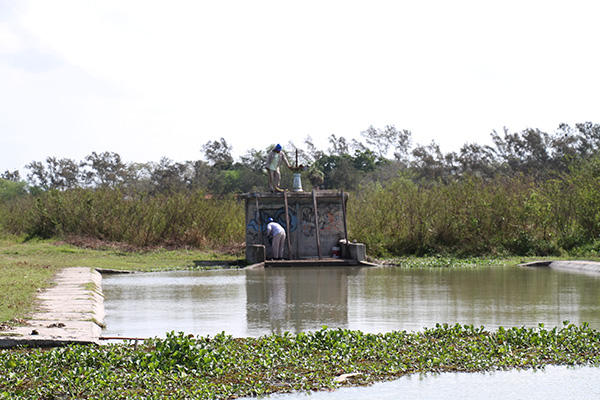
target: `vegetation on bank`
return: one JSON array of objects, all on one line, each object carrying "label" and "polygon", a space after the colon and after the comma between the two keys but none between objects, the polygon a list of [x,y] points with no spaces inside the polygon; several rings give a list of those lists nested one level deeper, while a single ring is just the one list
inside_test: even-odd
[{"label": "vegetation on bank", "polygon": [[133,249],[162,248],[185,248],[226,250],[243,243],[244,220],[243,205],[233,197],[215,199],[209,198],[202,192],[179,192],[166,195],[149,195],[145,193],[128,193],[118,188],[110,189],[75,189],[64,191],[53,190],[35,195],[23,196],[0,204],[0,228],[6,232],[31,238],[64,238],[77,237],[99,241],[115,242],[129,245]]},{"label": "vegetation on bank", "polygon": [[500,328],[494,332],[468,325],[441,325],[419,332],[398,331],[379,334],[370,334],[342,329],[325,329],[293,335],[288,333],[252,338],[234,338],[223,333],[212,337],[195,337],[181,333],[171,333],[164,339],[150,339],[139,345],[127,344],[100,346],[74,346],[44,350],[36,349],[0,350],[0,365],[3,370],[3,378],[0,382],[0,399],[17,397],[54,399],[63,398],[188,398],[223,399],[300,391],[330,390],[341,386],[364,385],[378,381],[389,380],[416,373],[463,372],[477,372],[515,368],[542,368],[547,365],[600,365],[600,333],[585,324],[578,326],[566,322],[562,328]]},{"label": "vegetation on bank", "polygon": [[600,251],[600,171],[600,159],[575,165],[567,172],[554,179],[538,181],[523,175],[511,177],[500,176],[487,180],[475,176],[454,182],[419,185],[406,178],[400,177],[385,184],[376,184],[355,193],[348,206],[349,226],[353,237],[367,244],[370,253],[377,256],[428,255],[442,254],[461,257],[476,256],[548,256],[579,257],[597,256]]},{"label": "vegetation on bank", "polygon": [[[572,127],[563,124],[552,134],[533,129],[516,132],[491,133],[492,147],[466,143],[459,151],[444,154],[436,144],[412,146],[411,132],[388,126],[383,129],[370,128],[363,132],[364,143],[331,136],[329,149],[319,150],[308,137],[301,148],[291,143],[284,147],[293,164],[295,151],[300,162],[311,166],[304,176],[305,191],[317,188],[349,191],[348,220],[350,238],[365,243],[372,257],[418,256],[439,254],[458,257],[481,256],[586,256],[600,252],[600,179],[600,125],[587,122]],[[123,243],[136,249],[153,248],[193,248],[201,250],[218,250],[240,248],[244,240],[243,204],[235,198],[240,192],[265,190],[268,182],[263,168],[267,150],[251,149],[236,163],[231,155],[231,147],[223,139],[206,143],[202,149],[205,159],[177,164],[165,158],[158,163],[126,164],[114,153],[93,153],[80,162],[49,157],[43,162],[30,162],[27,182],[22,181],[18,171],[0,174],[0,232],[30,238],[80,238]],[[291,181],[290,171],[284,168],[283,186]]]},{"label": "vegetation on bank", "polygon": [[[483,256],[552,256],[571,257],[597,255],[600,250],[600,204],[600,158],[572,165],[571,170],[556,178],[538,181],[523,175],[485,179],[474,176],[447,183],[435,182],[420,185],[402,175],[384,182],[371,184],[351,193],[348,205],[348,227],[350,238],[366,244],[370,257],[424,256],[438,254],[460,257]],[[128,194],[120,188],[107,189],[75,189],[63,191],[52,190],[35,195],[25,195],[0,203],[0,230],[28,238],[84,238],[88,240],[123,243],[133,249],[162,248],[191,248],[200,250],[237,251],[243,247],[245,222],[243,202],[233,197],[209,198],[202,192],[177,192],[166,195]]]}]

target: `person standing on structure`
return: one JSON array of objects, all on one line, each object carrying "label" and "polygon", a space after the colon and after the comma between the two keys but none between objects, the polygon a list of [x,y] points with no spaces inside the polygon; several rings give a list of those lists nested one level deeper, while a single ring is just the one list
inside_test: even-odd
[{"label": "person standing on structure", "polygon": [[279,185],[281,177],[279,166],[282,161],[287,167],[291,169],[291,167],[285,155],[281,150],[282,148],[280,144],[277,144],[269,153],[267,159],[265,167],[267,170],[269,178],[269,187],[272,192],[282,192],[283,190],[279,188]]},{"label": "person standing on structure", "polygon": [[278,260],[283,259],[284,244],[286,237],[286,233],[283,227],[279,224],[272,219],[274,218],[268,218],[268,224],[266,229],[266,233],[267,237],[272,236],[272,245],[273,259]]}]

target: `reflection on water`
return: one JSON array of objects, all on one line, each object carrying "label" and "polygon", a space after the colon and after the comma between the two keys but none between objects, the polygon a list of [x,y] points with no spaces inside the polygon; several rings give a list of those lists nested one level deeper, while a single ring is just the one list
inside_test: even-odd
[{"label": "reflection on water", "polygon": [[487,329],[494,329],[500,326],[537,326],[539,322],[551,326],[561,326],[563,321],[568,320],[574,323],[589,322],[594,327],[600,327],[600,275],[594,276],[559,272],[549,269],[531,269],[514,266],[501,267],[492,266],[479,268],[469,268],[403,269],[399,270],[381,269],[365,270],[365,277],[350,285],[351,310],[350,321],[357,321],[348,328],[376,332],[391,330],[419,330],[439,323],[484,325]]},{"label": "reflection on water", "polygon": [[588,321],[593,328],[600,328],[600,276],[570,273],[541,268],[522,268],[514,266],[491,266],[474,268],[293,268],[238,270],[187,271],[106,276],[103,281],[107,327],[104,336],[133,336],[142,337],[161,336],[170,331],[181,331],[198,335],[214,335],[223,331],[234,336],[259,336],[273,332],[318,330],[323,326],[354,329],[372,333],[399,330],[414,331],[440,323],[482,325],[491,330],[501,326],[536,326],[540,323],[550,326],[561,326],[565,320],[578,324]]},{"label": "reflection on water", "polygon": [[348,281],[350,276],[354,276],[359,273],[359,269],[322,268],[280,269],[263,269],[249,270],[246,276],[247,314],[247,327],[249,336],[259,336],[263,334],[272,332],[281,333],[285,331],[298,332],[320,329],[324,325],[331,327],[346,327],[348,323]]},{"label": "reflection on water", "polygon": [[[197,335],[213,335],[223,332],[237,337],[266,335],[273,332],[318,330],[323,326],[347,328],[373,333],[400,330],[414,331],[440,323],[484,325],[489,331],[501,326],[561,326],[564,320],[577,324],[588,322],[595,330],[600,328],[600,276],[512,266],[491,266],[474,268],[413,269],[391,268],[326,268],[188,271],[107,276],[103,279],[107,328],[104,336],[147,337],[162,336],[171,331],[191,333]],[[574,369],[550,366],[544,371],[509,371],[480,374],[449,373],[422,377],[415,375],[365,388],[347,388],[311,395],[310,399],[473,399],[596,399],[600,393],[600,369],[591,367]],[[305,393],[271,397],[285,399],[307,398]]]},{"label": "reflection on water", "polygon": [[245,322],[246,311],[245,276],[237,271],[222,270],[217,273],[199,273],[186,271],[110,276],[103,277],[102,286],[105,297],[104,305],[106,314],[105,321],[107,329],[102,333],[106,336],[145,337],[163,336],[170,331],[213,335],[223,331],[236,336],[245,336]]}]

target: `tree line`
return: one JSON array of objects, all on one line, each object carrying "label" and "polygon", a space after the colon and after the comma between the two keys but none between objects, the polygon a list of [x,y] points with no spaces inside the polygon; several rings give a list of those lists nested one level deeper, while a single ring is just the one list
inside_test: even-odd
[{"label": "tree line", "polygon": [[[507,129],[491,133],[492,146],[466,142],[457,152],[444,153],[436,142],[412,146],[412,133],[408,130],[400,130],[391,125],[382,129],[371,127],[361,132],[361,140],[349,140],[332,135],[328,138],[329,146],[325,149],[317,148],[309,135],[300,146],[290,142],[283,148],[291,162],[310,166],[305,179],[308,188],[356,190],[360,187],[373,182],[384,183],[401,173],[417,183],[438,182],[447,183],[471,176],[492,179],[497,176],[514,176],[524,174],[539,179],[547,179],[567,171],[574,161],[589,159],[600,150],[600,125],[586,121],[573,127],[562,123],[554,133],[547,133],[534,128],[512,133]],[[29,171],[23,180],[18,171],[5,171],[0,177],[4,181],[22,183],[12,191],[21,192],[28,189],[32,192],[81,188],[118,188],[154,194],[201,190],[216,196],[266,190],[265,161],[271,145],[264,149],[250,149],[236,161],[232,155],[232,146],[223,138],[206,143],[202,148],[203,160],[176,162],[165,157],[158,162],[124,163],[119,154],[112,152],[92,153],[80,161],[66,158],[47,157],[45,161],[33,161],[24,167]],[[284,180],[292,175],[284,168]]]},{"label": "tree line", "polygon": [[[440,254],[469,255],[555,255],[600,253],[600,125],[588,122],[571,127],[562,123],[553,134],[530,128],[513,134],[507,130],[491,133],[492,145],[464,144],[458,152],[443,153],[436,143],[412,146],[412,132],[387,126],[382,129],[371,127],[361,133],[361,141],[330,136],[328,149],[318,149],[308,136],[300,147],[290,143],[284,147],[291,162],[310,166],[305,173],[304,189],[343,189],[352,193],[348,208],[348,227],[351,238],[366,243],[370,255],[385,256]],[[234,198],[238,193],[267,190],[267,180],[264,165],[270,146],[262,150],[250,149],[237,161],[232,156],[232,147],[222,138],[206,143],[202,148],[203,160],[180,162],[164,159],[156,163],[124,163],[116,152],[92,153],[80,162],[49,157],[43,162],[32,162],[26,166],[29,172],[23,181],[17,171],[5,171],[0,178],[0,233],[47,238],[72,236],[127,243],[139,248],[161,246],[243,249],[244,233],[243,205]],[[291,172],[283,168],[284,179],[291,183]]]}]

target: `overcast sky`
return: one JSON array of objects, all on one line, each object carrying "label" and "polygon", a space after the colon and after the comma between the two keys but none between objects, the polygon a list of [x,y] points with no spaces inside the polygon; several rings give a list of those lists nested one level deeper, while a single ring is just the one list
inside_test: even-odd
[{"label": "overcast sky", "polygon": [[159,161],[163,156],[179,162],[202,159],[202,144],[223,137],[232,147],[236,158],[251,148],[263,149],[273,143],[301,145],[308,135],[324,150],[331,134],[359,140],[361,130],[391,126],[412,131],[413,144],[428,144],[434,139],[445,152],[458,150],[465,143],[489,144],[492,130],[538,128],[552,133],[562,121],[571,125],[588,120],[600,124],[600,1],[456,0],[275,1],[247,0],[184,1],[120,0],[0,0],[0,171],[20,169],[33,160],[42,161],[49,156],[81,160],[92,152],[115,151],[127,162]]}]

